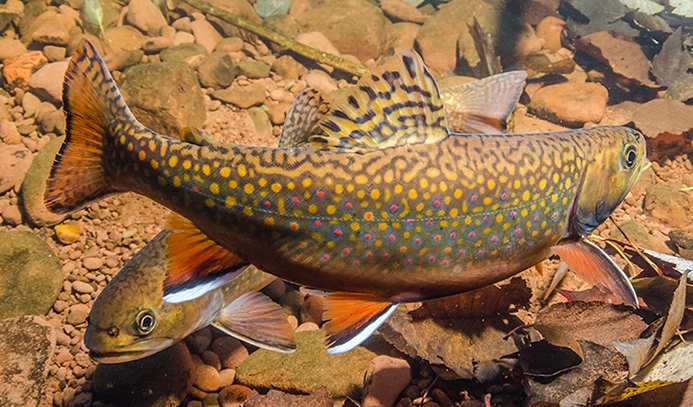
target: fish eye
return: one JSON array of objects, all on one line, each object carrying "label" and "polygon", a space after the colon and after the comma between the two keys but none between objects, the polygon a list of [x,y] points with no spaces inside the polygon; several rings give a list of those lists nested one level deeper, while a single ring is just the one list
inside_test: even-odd
[{"label": "fish eye", "polygon": [[137,320],[137,328],[140,334],[145,335],[150,333],[154,327],[156,323],[156,319],[154,314],[148,310],[144,310],[138,315]]},{"label": "fish eye", "polygon": [[636,150],[634,146],[629,146],[626,150],[624,155],[626,167],[630,169],[634,166],[637,156]]}]

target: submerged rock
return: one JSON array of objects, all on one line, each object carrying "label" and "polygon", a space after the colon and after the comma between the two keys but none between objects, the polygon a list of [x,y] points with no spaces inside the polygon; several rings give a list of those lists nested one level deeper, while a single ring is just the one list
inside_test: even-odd
[{"label": "submerged rock", "polygon": [[363,385],[363,377],[371,361],[377,355],[362,346],[343,354],[331,355],[327,353],[323,331],[313,331],[296,333],[297,350],[291,354],[284,354],[260,349],[250,355],[237,369],[236,382],[253,388],[264,389],[276,389],[292,393],[313,393],[324,386],[333,397],[346,397],[359,398]]},{"label": "submerged rock", "polygon": [[4,407],[25,407],[38,405],[42,394],[52,356],[55,350],[56,342],[54,328],[42,318],[24,316],[22,317],[5,319],[0,322],[0,398]]},{"label": "submerged rock", "polygon": [[32,162],[32,156],[30,151],[22,144],[12,144],[10,145],[0,146],[0,194],[1,194],[21,184]]},{"label": "submerged rock", "polygon": [[28,315],[43,315],[47,313],[55,301],[62,288],[64,278],[58,258],[50,247],[42,239],[30,232],[10,231],[12,232],[0,232],[0,264],[2,268],[0,272],[0,318],[4,318]]},{"label": "submerged rock", "polygon": [[681,192],[682,185],[677,183],[666,183],[664,184],[657,184],[648,188],[644,199],[644,205],[645,213],[661,221],[668,226],[675,227],[685,224],[690,224],[692,219],[691,213],[692,201],[691,197],[684,192]]},{"label": "submerged rock", "polygon": [[275,390],[270,390],[265,396],[261,396],[257,391],[253,391],[247,398],[243,407],[263,407],[286,406],[317,407],[332,407],[335,403],[330,395],[323,386],[315,392],[309,395],[296,395],[288,394]]},{"label": "submerged rock", "polygon": [[22,205],[27,218],[34,226],[50,226],[60,223],[66,216],[52,213],[47,210],[44,204],[43,197],[46,187],[46,180],[49,174],[54,159],[62,144],[64,137],[59,137],[50,141],[42,148],[34,159],[25,176],[20,193]]}]

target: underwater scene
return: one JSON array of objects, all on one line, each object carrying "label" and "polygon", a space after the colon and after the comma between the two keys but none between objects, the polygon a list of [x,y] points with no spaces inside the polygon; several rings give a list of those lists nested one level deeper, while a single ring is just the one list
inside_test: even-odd
[{"label": "underwater scene", "polygon": [[679,0],[0,0],[0,407],[587,407],[693,406],[693,194],[693,1]]}]

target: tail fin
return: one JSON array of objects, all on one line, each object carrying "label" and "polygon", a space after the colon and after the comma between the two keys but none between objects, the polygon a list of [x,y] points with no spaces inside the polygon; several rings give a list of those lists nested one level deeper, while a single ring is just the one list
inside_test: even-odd
[{"label": "tail fin", "polygon": [[91,42],[82,38],[68,65],[65,75],[63,87],[63,103],[66,114],[66,137],[53,165],[44,196],[46,207],[53,213],[64,214],[75,210],[101,197],[117,191],[104,170],[105,152],[109,151],[108,144],[114,144],[113,126],[116,121],[135,123],[134,117],[124,102],[118,89],[105,64]]}]

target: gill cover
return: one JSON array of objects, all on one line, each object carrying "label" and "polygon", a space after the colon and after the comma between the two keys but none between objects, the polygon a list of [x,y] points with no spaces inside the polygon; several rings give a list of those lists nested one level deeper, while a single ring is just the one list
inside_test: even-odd
[{"label": "gill cover", "polygon": [[585,168],[574,206],[571,224],[575,232],[583,237],[587,235],[610,216],[613,211],[618,207],[640,176],[646,157],[646,148],[644,136],[638,131],[622,127],[616,128],[604,128],[602,136],[593,146],[593,150],[585,165]]}]

